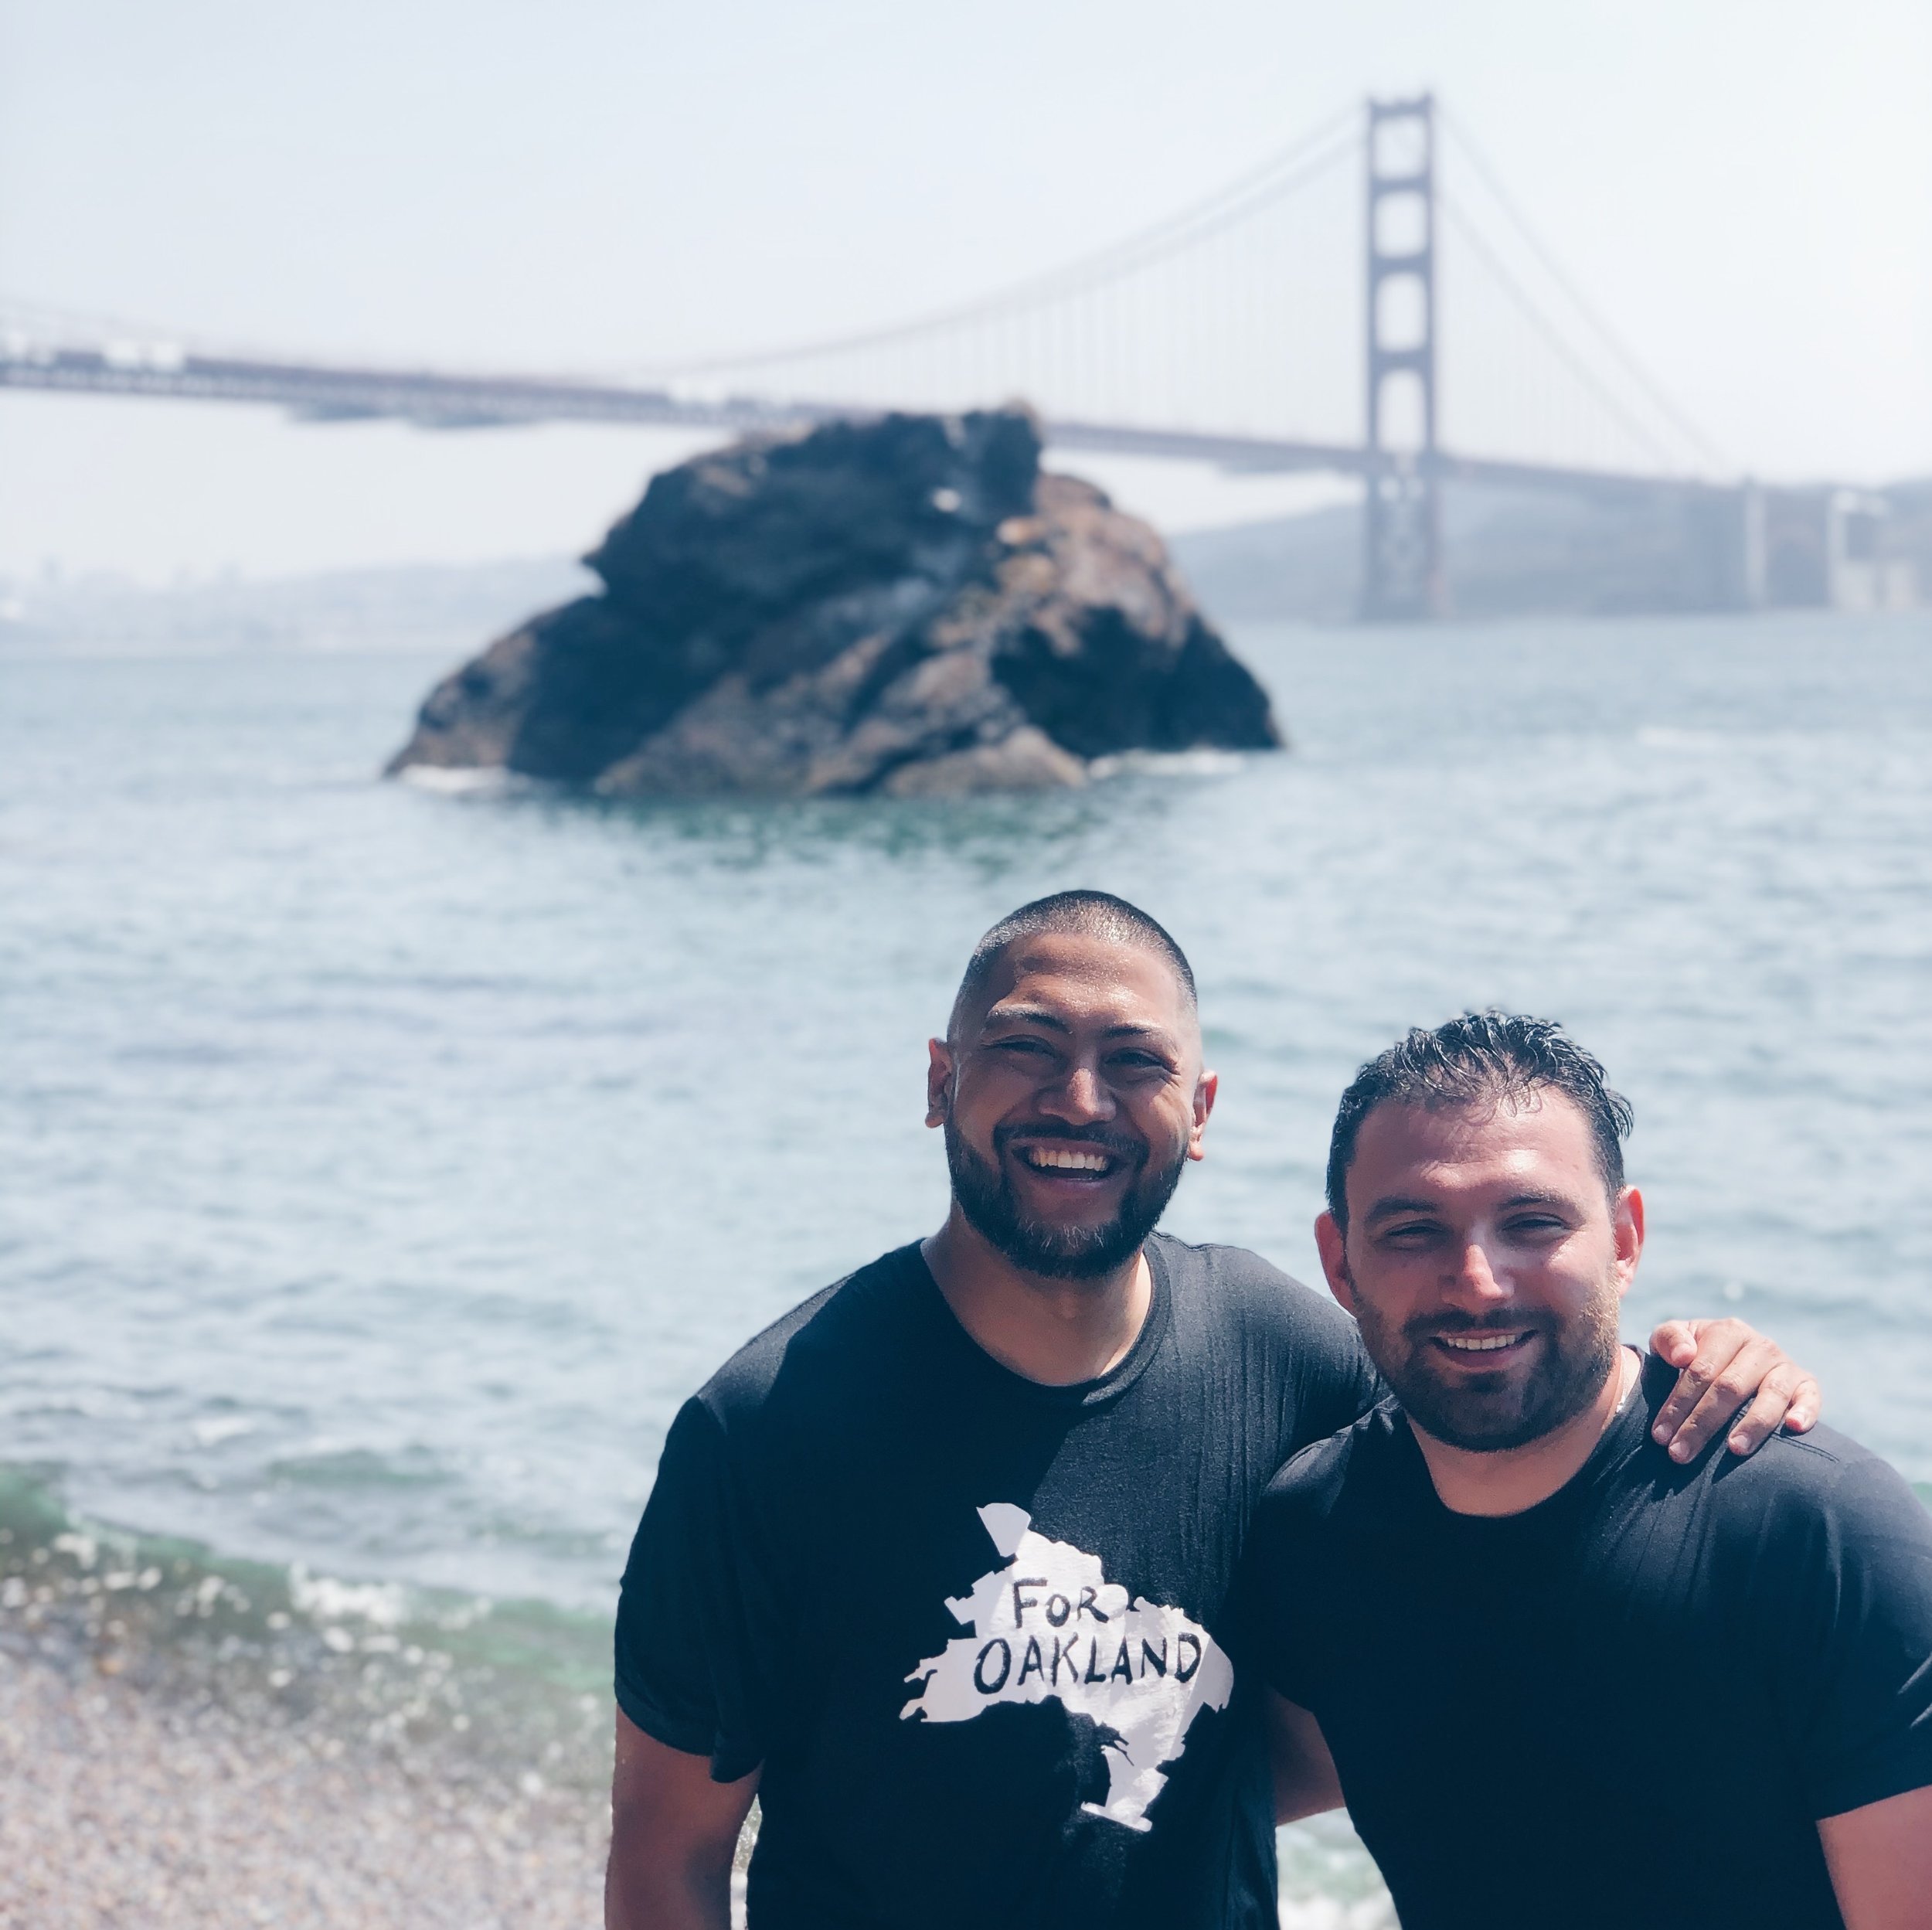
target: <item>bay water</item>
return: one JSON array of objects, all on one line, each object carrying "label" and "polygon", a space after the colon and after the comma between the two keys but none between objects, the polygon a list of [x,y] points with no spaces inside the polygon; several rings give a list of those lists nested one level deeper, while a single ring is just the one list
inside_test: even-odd
[{"label": "bay water", "polygon": [[[86,637],[0,652],[0,1505],[15,1562],[121,1536],[125,1574],[189,1575],[196,1626],[223,1605],[327,1637],[316,1653],[468,1655],[503,1706],[550,1714],[493,1731],[554,1765],[609,1722],[604,1649],[617,1572],[675,1407],[736,1345],[827,1280],[937,1224],[946,1199],[940,1145],[921,1125],[924,1052],[978,933],[1020,900],[1072,884],[1116,890],[1152,911],[1191,953],[1221,1093],[1209,1146],[1168,1215],[1175,1233],[1244,1244],[1312,1279],[1312,1221],[1332,1103],[1354,1067],[1409,1025],[1492,1004],[1560,1017],[1604,1060],[1638,1115],[1629,1164],[1650,1205],[1651,1243],[1625,1325],[1634,1338],[1667,1312],[1740,1312],[1821,1373],[1831,1418],[1926,1485],[1932,1472],[1932,620],[1817,614],[1235,633],[1295,743],[1287,755],[1132,761],[1080,792],[999,799],[602,805],[503,782],[383,783],[376,773],[454,653],[332,631],[328,648],[89,649]],[[1288,1836],[1284,1884],[1303,1922],[1380,1921],[1372,1874],[1342,1830]]]}]

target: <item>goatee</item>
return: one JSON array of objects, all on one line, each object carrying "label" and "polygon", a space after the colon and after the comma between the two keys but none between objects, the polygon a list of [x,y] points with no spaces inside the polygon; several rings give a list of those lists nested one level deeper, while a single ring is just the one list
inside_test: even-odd
[{"label": "goatee", "polygon": [[[1502,1452],[1519,1448],[1552,1433],[1590,1407],[1615,1366],[1620,1341],[1617,1298],[1613,1287],[1608,1286],[1567,1322],[1546,1316],[1445,1322],[1440,1316],[1410,1322],[1398,1332],[1382,1322],[1370,1304],[1357,1295],[1358,1319],[1366,1350],[1410,1417],[1430,1436],[1451,1447],[1472,1452]],[[1528,1331],[1543,1336],[1542,1356],[1531,1372],[1518,1378],[1505,1369],[1485,1376],[1446,1368],[1439,1373],[1431,1357],[1433,1335],[1445,1332],[1473,1333]]]},{"label": "goatee", "polygon": [[[1131,1259],[1155,1227],[1177,1188],[1185,1162],[1185,1146],[1162,1167],[1151,1166],[1145,1146],[1121,1135],[1097,1130],[1053,1132],[1033,1125],[1025,1129],[1029,1140],[1063,1139],[1104,1147],[1116,1158],[1139,1162],[1114,1218],[1097,1225],[1066,1227],[1039,1220],[1025,1213],[1012,1183],[997,1163],[987,1162],[961,1138],[950,1118],[944,1122],[944,1134],[953,1196],[968,1224],[1015,1266],[1041,1277],[1072,1280],[1097,1278],[1114,1271]],[[1002,1128],[995,1132],[995,1162],[1018,1128]]]}]

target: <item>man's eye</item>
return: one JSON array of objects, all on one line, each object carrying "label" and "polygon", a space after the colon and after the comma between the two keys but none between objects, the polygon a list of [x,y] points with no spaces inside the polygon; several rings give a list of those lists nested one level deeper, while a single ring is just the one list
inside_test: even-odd
[{"label": "man's eye", "polygon": [[1165,1063],[1154,1054],[1138,1051],[1117,1054],[1111,1056],[1110,1064],[1126,1074],[1165,1073],[1169,1070]]},{"label": "man's eye", "polygon": [[1437,1230],[1432,1224],[1419,1222],[1398,1224],[1385,1228],[1381,1236],[1383,1241],[1413,1246],[1434,1237]]},{"label": "man's eye", "polygon": [[1031,1036],[1022,1036],[992,1042],[992,1050],[1022,1055],[1050,1054],[1052,1048],[1044,1041]]},{"label": "man's eye", "polygon": [[1562,1235],[1569,1231],[1566,1224],[1557,1217],[1545,1214],[1514,1217],[1507,1223],[1507,1231],[1525,1238]]}]

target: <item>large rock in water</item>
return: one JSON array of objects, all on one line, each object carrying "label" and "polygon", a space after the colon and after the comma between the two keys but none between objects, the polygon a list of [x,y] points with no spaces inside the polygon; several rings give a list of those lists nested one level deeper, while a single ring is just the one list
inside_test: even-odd
[{"label": "large rock in water", "polygon": [[500,767],[618,796],[920,793],[1045,787],[1081,782],[1090,759],[1131,749],[1266,748],[1281,743],[1264,691],[1196,611],[1153,531],[1083,482],[1040,472],[1039,433],[1024,412],[836,421],[797,437],[750,439],[662,474],[588,559],[605,591],[535,618],[437,686],[423,705],[415,734],[389,766]]}]

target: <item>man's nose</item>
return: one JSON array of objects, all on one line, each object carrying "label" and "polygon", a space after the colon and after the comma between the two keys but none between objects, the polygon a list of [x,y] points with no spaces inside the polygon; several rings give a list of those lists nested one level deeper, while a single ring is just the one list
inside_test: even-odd
[{"label": "man's nose", "polygon": [[1039,1094],[1040,1108],[1051,1116],[1075,1123],[1085,1123],[1110,1117],[1116,1109],[1113,1094],[1094,1063],[1082,1060],[1073,1063],[1063,1077],[1050,1082]]},{"label": "man's nose", "polygon": [[1488,1309],[1512,1298],[1514,1290],[1506,1271],[1500,1275],[1492,1263],[1486,1246],[1480,1238],[1471,1237],[1461,1241],[1459,1257],[1447,1283],[1451,1296],[1456,1303],[1473,1309]]}]

